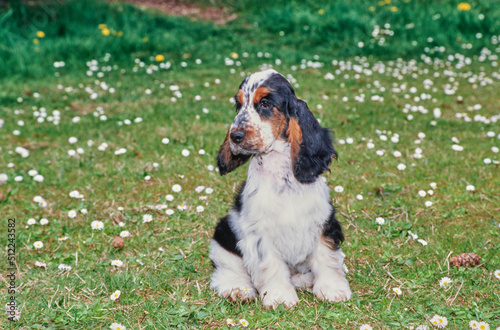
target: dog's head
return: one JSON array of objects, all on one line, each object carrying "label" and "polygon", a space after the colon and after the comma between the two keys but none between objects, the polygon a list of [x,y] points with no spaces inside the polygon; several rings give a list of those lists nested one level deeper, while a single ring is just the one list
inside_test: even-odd
[{"label": "dog's head", "polygon": [[275,141],[280,140],[289,142],[294,176],[302,183],[312,182],[327,169],[332,158],[336,156],[328,129],[321,127],[304,101],[297,99],[293,88],[283,75],[272,69],[252,74],[243,81],[235,97],[235,102],[237,114],[220,149],[217,159],[220,172],[223,175],[232,171],[246,162],[253,155],[264,153],[271,151]]}]

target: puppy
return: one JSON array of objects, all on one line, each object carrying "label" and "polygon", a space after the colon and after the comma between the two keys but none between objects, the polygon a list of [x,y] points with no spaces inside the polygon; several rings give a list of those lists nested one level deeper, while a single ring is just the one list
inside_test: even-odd
[{"label": "puppy", "polygon": [[260,295],[264,306],[275,308],[281,304],[290,307],[299,303],[296,288],[311,290],[319,299],[331,302],[347,300],[352,296],[343,268],[344,255],[339,247],[344,238],[340,224],[335,218],[334,208],[330,202],[329,189],[321,175],[336,155],[328,129],[321,127],[303,100],[297,99],[294,90],[285,77],[274,70],[267,70],[250,75],[243,81],[235,97],[237,114],[221,147],[217,159],[220,174],[225,175],[250,160],[247,178],[239,190],[229,215],[220,219],[211,242],[210,255],[214,269],[211,279],[211,288],[216,290],[218,294],[233,300],[248,301]]}]

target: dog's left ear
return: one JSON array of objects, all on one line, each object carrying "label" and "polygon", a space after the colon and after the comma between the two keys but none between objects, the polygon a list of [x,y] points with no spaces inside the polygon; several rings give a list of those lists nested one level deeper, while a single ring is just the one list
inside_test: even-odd
[{"label": "dog's left ear", "polygon": [[321,127],[317,120],[309,109],[304,101],[300,100],[293,96],[291,101],[288,106],[288,115],[289,119],[286,134],[291,146],[292,165],[295,177],[302,183],[307,183],[314,182],[318,176],[327,170],[332,158],[336,158],[337,154],[333,147],[330,131],[326,128]]},{"label": "dog's left ear", "polygon": [[252,155],[235,155],[230,151],[229,131],[224,141],[219,150],[217,158],[217,166],[218,164],[220,174],[224,175],[234,170],[238,167],[246,163]]}]

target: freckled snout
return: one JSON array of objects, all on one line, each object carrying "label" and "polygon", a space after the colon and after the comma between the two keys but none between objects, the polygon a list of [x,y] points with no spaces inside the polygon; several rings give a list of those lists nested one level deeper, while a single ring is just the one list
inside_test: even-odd
[{"label": "freckled snout", "polygon": [[245,132],[242,130],[235,130],[230,133],[230,137],[231,141],[235,144],[240,144],[243,140],[245,136]]}]

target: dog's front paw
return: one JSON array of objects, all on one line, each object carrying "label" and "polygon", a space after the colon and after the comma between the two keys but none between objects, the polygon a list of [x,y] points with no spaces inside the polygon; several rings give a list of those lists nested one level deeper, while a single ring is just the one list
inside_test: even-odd
[{"label": "dog's front paw", "polygon": [[222,292],[221,295],[227,298],[232,301],[239,301],[243,303],[245,303],[250,301],[257,296],[256,292],[254,288],[242,287],[240,288],[236,288],[232,289],[229,291]]},{"label": "dog's front paw", "polygon": [[319,299],[330,302],[336,302],[348,300],[351,298],[352,294],[348,283],[346,279],[343,279],[343,281],[339,281],[335,283],[315,283],[313,288],[313,292]]},{"label": "dog's front paw", "polygon": [[263,295],[262,302],[265,308],[271,308],[276,309],[281,303],[287,308],[293,307],[299,303],[299,299],[296,292],[293,288],[280,289],[282,290],[272,289],[264,292]]}]

